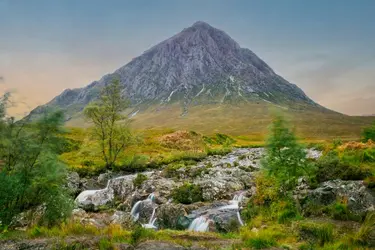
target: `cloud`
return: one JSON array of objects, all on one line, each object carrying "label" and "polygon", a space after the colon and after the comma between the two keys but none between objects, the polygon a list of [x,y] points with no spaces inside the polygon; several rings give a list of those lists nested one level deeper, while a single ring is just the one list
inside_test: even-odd
[{"label": "cloud", "polygon": [[5,82],[5,78],[2,76],[0,76],[0,83],[1,83]]}]

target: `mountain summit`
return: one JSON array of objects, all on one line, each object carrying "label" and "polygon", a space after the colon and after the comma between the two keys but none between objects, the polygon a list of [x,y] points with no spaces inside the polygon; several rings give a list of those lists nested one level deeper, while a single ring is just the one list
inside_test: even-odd
[{"label": "mountain summit", "polygon": [[101,79],[92,83],[86,87],[72,90],[68,89],[45,105],[37,108],[31,112],[31,116],[37,115],[49,107],[57,107],[65,110],[69,118],[74,117],[91,101],[96,99],[101,88],[114,78],[119,78],[123,88],[123,96],[131,100],[132,106],[131,115],[150,109],[157,112],[173,104],[179,104],[180,110],[180,115],[188,115],[191,108],[201,105],[212,105],[266,102],[278,106],[292,107],[296,103],[316,107],[320,107],[306,96],[303,91],[295,85],[290,83],[277,74],[262,60],[249,49],[243,48],[226,33],[199,20],[190,27],[184,29],[179,33],[151,48],[111,74],[105,76]]}]

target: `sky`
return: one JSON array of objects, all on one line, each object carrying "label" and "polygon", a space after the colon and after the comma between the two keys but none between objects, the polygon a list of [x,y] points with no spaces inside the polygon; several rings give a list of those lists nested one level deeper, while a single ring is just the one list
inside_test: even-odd
[{"label": "sky", "polygon": [[16,116],[22,116],[35,107],[47,102],[67,88],[83,87],[106,74],[111,73],[145,51],[152,46],[190,26],[198,20],[204,21],[215,27],[225,31],[244,48],[249,48],[286,79],[300,87],[307,95],[320,104],[334,110],[351,115],[375,114],[375,0],[369,0],[229,0],[134,0],[0,0],[0,92],[11,91],[15,105],[9,111]]}]

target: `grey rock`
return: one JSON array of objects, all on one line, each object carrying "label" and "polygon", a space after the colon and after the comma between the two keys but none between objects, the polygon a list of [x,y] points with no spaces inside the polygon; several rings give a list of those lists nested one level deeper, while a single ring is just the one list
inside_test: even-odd
[{"label": "grey rock", "polygon": [[69,172],[67,175],[67,186],[71,194],[72,193],[74,195],[78,194],[80,191],[80,178],[77,172]]},{"label": "grey rock", "polygon": [[303,192],[304,195],[302,197],[313,202],[317,204],[328,205],[343,199],[347,200],[348,208],[352,213],[362,215],[368,212],[375,210],[375,198],[372,194],[369,189],[366,188],[362,181],[350,181],[335,180],[322,183],[319,187],[313,190],[309,190],[308,192]]}]

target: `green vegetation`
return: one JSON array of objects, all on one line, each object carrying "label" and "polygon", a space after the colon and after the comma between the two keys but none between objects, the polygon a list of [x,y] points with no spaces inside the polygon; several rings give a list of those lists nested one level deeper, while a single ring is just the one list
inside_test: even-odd
[{"label": "green vegetation", "polygon": [[174,190],[172,196],[175,201],[179,203],[186,204],[190,204],[196,202],[203,201],[202,190],[200,186],[198,185],[193,184],[189,183],[186,183]]},{"label": "green vegetation", "polygon": [[304,175],[309,175],[311,166],[306,160],[306,153],[301,144],[297,143],[295,135],[288,127],[285,120],[281,116],[277,116],[273,122],[269,139],[268,140],[266,146],[267,153],[262,162],[263,166],[271,176],[275,176],[280,183],[287,189],[291,189],[295,187],[298,178]]},{"label": "green vegetation", "polygon": [[367,142],[369,140],[375,141],[375,121],[372,126],[365,128],[362,133],[362,138],[363,142]]},{"label": "green vegetation", "polygon": [[133,181],[134,186],[136,187],[140,187],[143,183],[145,181],[148,179],[147,176],[141,173],[139,173]]},{"label": "green vegetation", "polygon": [[131,144],[132,139],[128,124],[127,117],[121,114],[128,106],[128,102],[121,97],[120,83],[118,79],[114,79],[111,84],[105,86],[102,90],[98,101],[87,106],[84,111],[85,116],[94,126],[92,130],[92,137],[97,140],[100,146],[101,152],[107,168],[114,168],[116,161],[119,156],[128,145]]},{"label": "green vegetation", "polygon": [[5,229],[10,226],[15,216],[21,212],[32,211],[33,217],[37,222],[49,225],[62,221],[70,214],[72,204],[67,191],[64,187],[66,178],[65,166],[58,159],[58,152],[61,152],[64,144],[62,135],[64,132],[62,128],[63,116],[62,112],[56,112],[44,115],[38,122],[29,124],[24,121],[19,122],[15,122],[14,118],[5,116],[6,113],[7,95],[1,101],[0,136],[0,230]]}]

